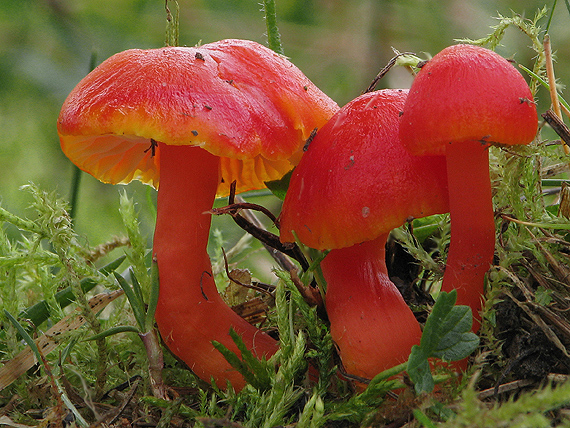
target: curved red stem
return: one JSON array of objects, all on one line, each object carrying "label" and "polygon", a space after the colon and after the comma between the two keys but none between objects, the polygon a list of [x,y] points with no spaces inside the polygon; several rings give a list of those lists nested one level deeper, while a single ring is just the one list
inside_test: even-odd
[{"label": "curved red stem", "polygon": [[345,369],[350,374],[370,379],[382,371],[406,361],[414,344],[420,344],[421,330],[419,324],[394,284],[389,280],[385,262],[385,246],[387,235],[381,235],[379,238],[346,248],[331,250],[321,263],[323,274],[327,282],[326,307],[331,326],[331,336],[338,346]]},{"label": "curved red stem", "polygon": [[478,140],[448,144],[446,153],[451,223],[451,238],[442,288],[446,292],[457,289],[457,304],[471,306],[474,318],[473,331],[477,331],[480,325],[479,314],[484,291],[484,278],[493,261],[495,242],[495,227],[489,171],[488,148]]},{"label": "curved red stem", "polygon": [[235,389],[241,389],[245,383],[241,375],[233,369],[211,343],[212,339],[218,341],[234,352],[239,353],[229,334],[231,327],[241,336],[248,348],[259,357],[272,355],[277,349],[277,341],[248,323],[229,308],[218,294],[212,275],[211,265],[207,250],[211,216],[203,213],[212,208],[219,180],[219,159],[201,148],[185,146],[170,146],[160,143],[157,154],[160,158],[160,183],[157,206],[157,218],[153,248],[159,266],[160,288],[156,320],[163,339],[172,352],[184,361],[199,377],[208,382],[213,378],[219,387],[224,387],[229,379]]}]

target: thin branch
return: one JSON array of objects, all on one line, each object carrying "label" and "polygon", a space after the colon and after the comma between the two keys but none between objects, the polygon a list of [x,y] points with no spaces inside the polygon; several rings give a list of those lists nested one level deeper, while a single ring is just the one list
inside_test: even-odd
[{"label": "thin branch", "polygon": [[224,207],[216,208],[212,208],[208,213],[216,215],[228,214],[232,216],[232,217],[236,215],[243,209],[252,210],[261,212],[267,216],[274,224],[278,228],[280,227],[278,219],[273,215],[273,213],[266,208],[260,205],[251,203],[243,202],[237,202],[228,205]]},{"label": "thin branch", "polygon": [[[556,87],[556,79],[555,79],[553,62],[550,38],[548,34],[545,34],[543,41],[543,45],[544,49],[546,70],[552,106],[552,110],[557,120],[557,125],[565,126],[562,120],[562,115]],[[563,147],[564,153],[569,156],[570,153],[570,148],[566,139],[559,134],[564,142]],[[551,122],[547,122],[552,126]],[[557,133],[559,132],[555,129]]]},{"label": "thin branch", "polygon": [[[240,214],[240,210],[230,210],[232,209],[223,212],[231,215],[237,225],[257,239],[268,249],[270,253],[285,270],[291,270],[290,262],[280,257],[272,250],[276,250],[298,261],[305,271],[309,266],[305,258],[295,243],[281,243],[278,236],[262,228],[257,219],[250,213],[251,220]],[[229,206],[235,205],[236,201],[235,191],[236,185],[234,181],[230,186],[230,194],[228,198]],[[214,210],[212,214],[217,214]],[[244,211],[246,214],[248,211]]]},{"label": "thin branch", "polygon": [[248,284],[244,283],[239,280],[230,272],[226,252],[222,247],[222,253],[224,261],[225,271],[228,278],[233,282],[243,287],[257,291],[261,293],[267,294],[268,296],[273,297],[272,293],[266,289],[257,286],[253,284]]},{"label": "thin branch", "polygon": [[267,30],[268,44],[269,48],[279,54],[283,55],[284,53],[283,46],[282,48],[281,38],[277,24],[275,0],[263,0],[263,9],[265,13],[265,17]]},{"label": "thin branch", "polygon": [[175,8],[174,15],[171,11],[168,5],[169,0],[166,0],[165,1],[165,7],[167,24],[166,27],[166,35],[165,46],[179,46],[179,5],[177,0],[170,0],[173,1]]},{"label": "thin branch", "polygon": [[569,154],[568,152],[570,144],[570,130],[568,127],[556,113],[553,109],[549,109],[541,115],[550,126],[560,137],[564,144],[563,145],[565,149],[565,153]]},{"label": "thin branch", "polygon": [[371,92],[375,90],[376,86],[381,79],[385,76],[396,63],[399,57],[407,55],[413,55],[413,53],[407,52],[399,53],[389,60],[389,61],[380,71],[369,86],[364,92],[365,93]]}]

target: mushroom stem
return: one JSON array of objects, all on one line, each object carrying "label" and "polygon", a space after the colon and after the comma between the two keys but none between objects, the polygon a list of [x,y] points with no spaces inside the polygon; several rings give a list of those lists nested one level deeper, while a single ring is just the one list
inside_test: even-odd
[{"label": "mushroom stem", "polygon": [[182,146],[169,146],[159,142],[158,152],[161,174],[157,205],[157,217],[153,248],[158,264],[160,279],[160,289],[156,315],[156,320],[163,339],[172,352],[181,359],[202,379],[209,382],[212,378],[219,387],[224,387],[228,379],[235,389],[240,389],[246,384],[242,377],[211,344],[212,340],[218,341],[234,352],[240,353],[228,334],[232,327],[243,339],[248,348],[259,358],[272,355],[277,349],[277,341],[248,323],[228,307],[217,292],[207,251],[211,217],[203,213],[212,208],[219,180],[219,158],[198,147]]},{"label": "mushroom stem", "polygon": [[451,238],[442,288],[446,292],[457,289],[457,304],[470,306],[474,314],[473,331],[477,331],[480,325],[479,315],[484,289],[484,277],[493,261],[495,241],[495,229],[489,169],[488,147],[479,140],[448,144],[446,153],[451,223]]},{"label": "mushroom stem", "polygon": [[371,378],[382,371],[406,361],[414,344],[419,344],[421,335],[420,326],[398,290],[388,277],[385,261],[385,245],[388,234],[384,234],[374,240],[365,242],[346,248],[331,250],[321,263],[323,274],[327,282],[326,307],[331,326],[331,335],[337,345],[347,373],[365,378]]}]

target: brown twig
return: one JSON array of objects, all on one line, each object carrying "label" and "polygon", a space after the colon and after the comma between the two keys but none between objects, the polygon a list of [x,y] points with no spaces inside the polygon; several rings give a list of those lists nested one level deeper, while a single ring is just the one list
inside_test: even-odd
[{"label": "brown twig", "polygon": [[394,57],[390,59],[388,63],[384,66],[373,80],[369,86],[363,93],[368,93],[374,91],[378,83],[390,70],[396,63],[397,59],[402,56],[409,55],[413,55],[413,53],[407,52],[402,53],[397,53]]},{"label": "brown twig", "polygon": [[[266,250],[279,265],[283,270],[288,271],[296,266],[295,265],[288,256],[284,253],[262,242],[262,244]],[[254,214],[254,213],[248,210],[244,210],[240,213],[244,218],[252,224],[260,229],[263,229],[263,226],[259,220]],[[296,244],[287,244],[292,246],[295,249],[300,252]],[[241,198],[238,196],[235,198],[241,201]]]},{"label": "brown twig", "polygon": [[478,393],[478,398],[481,400],[495,396],[501,394],[526,387],[536,382],[532,379],[522,379],[498,385],[492,388],[489,388]]},{"label": "brown twig", "polygon": [[565,150],[566,151],[570,145],[570,129],[562,120],[552,109],[548,109],[546,112],[541,115],[561,139],[564,144]]},{"label": "brown twig", "polygon": [[540,174],[541,178],[545,179],[548,178],[553,177],[562,173],[568,172],[570,166],[566,163],[559,163],[557,164],[545,166],[541,169]]},{"label": "brown twig", "polygon": [[130,240],[126,237],[114,237],[109,241],[96,246],[86,255],[86,260],[92,263],[98,260],[106,255],[113,250],[117,248],[130,245]]},{"label": "brown twig", "polygon": [[268,295],[268,296],[273,297],[272,293],[265,288],[259,287],[254,284],[248,284],[244,283],[239,280],[229,271],[229,267],[226,252],[222,247],[222,252],[226,274],[229,279],[233,282],[245,288],[251,289]]},{"label": "brown twig", "polygon": [[103,426],[110,426],[117,421],[120,416],[125,410],[128,405],[132,400],[142,380],[141,376],[137,376],[132,385],[130,389],[126,395],[120,406],[106,414],[103,418],[91,425],[90,428],[93,428]]},{"label": "brown twig", "polygon": [[[548,34],[546,34],[543,40],[543,44],[545,56],[545,63],[547,76],[552,107],[554,114],[563,126],[562,115],[556,87],[556,79],[555,79],[550,38]],[[559,134],[565,143],[563,146],[564,154],[569,155],[570,153],[570,146],[568,146],[568,141],[566,140]]]},{"label": "brown twig", "polygon": [[298,275],[297,268],[290,269],[290,276],[293,283],[303,298],[310,306],[314,306],[318,308],[323,308],[324,306],[322,297],[319,291],[315,287],[307,286],[301,281]]},{"label": "brown twig", "polygon": [[517,299],[508,291],[504,293],[519,307],[523,310],[526,314],[542,331],[551,343],[563,353],[566,357],[570,357],[567,349],[554,332],[540,316],[533,311],[538,305],[534,304],[532,300],[532,294],[521,280],[513,273],[507,269],[500,267],[496,267],[502,272],[506,273],[508,277],[512,280],[515,285],[525,295],[526,301],[522,302]]},{"label": "brown twig", "polygon": [[[226,214],[230,214],[237,225],[257,239],[266,247],[274,258],[284,269],[289,270],[291,265],[289,261],[281,257],[272,250],[280,252],[298,261],[303,269],[305,270],[310,266],[296,244],[292,243],[281,243],[278,236],[260,227],[256,218],[252,215],[250,220],[240,213],[241,210],[234,211],[230,210]],[[235,191],[236,185],[234,181],[230,186],[230,193],[228,198],[229,206],[235,205],[236,201]],[[248,211],[244,211],[246,214]]]},{"label": "brown twig", "polygon": [[261,212],[267,216],[278,229],[280,227],[278,219],[273,215],[273,213],[266,208],[260,205],[251,203],[243,202],[235,202],[226,206],[218,208],[212,208],[208,213],[215,215],[219,215],[228,214],[232,216],[232,217],[238,214],[242,209],[252,210]]}]

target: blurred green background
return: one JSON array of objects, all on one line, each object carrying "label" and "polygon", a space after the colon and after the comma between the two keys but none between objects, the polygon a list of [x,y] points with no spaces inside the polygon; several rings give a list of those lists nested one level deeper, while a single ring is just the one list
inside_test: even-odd
[{"label": "blurred green background", "polygon": [[[164,0],[5,0],[0,3],[0,197],[3,208],[23,215],[30,201],[28,195],[18,189],[31,180],[44,189],[55,191],[68,198],[73,167],[60,151],[56,128],[56,121],[60,107],[68,93],[89,70],[90,58],[94,55],[98,63],[117,52],[131,48],[153,48],[163,46],[165,38],[165,17]],[[515,0],[509,1],[415,0],[275,0],[285,54],[324,91],[341,105],[360,94],[393,55],[391,47],[404,51],[434,54],[458,38],[479,38],[489,34],[498,14],[511,16],[513,11],[531,19],[542,6],[553,7],[554,1]],[[265,43],[265,22],[257,0],[180,0],[180,45],[192,45],[228,38],[243,38]],[[123,232],[118,212],[118,186],[105,185],[83,174],[76,224],[77,232],[93,246]],[[557,53],[556,74],[562,83],[569,82],[570,34],[569,13],[562,1],[556,7],[550,29],[554,49]],[[533,51],[529,48],[530,40],[514,29],[510,29],[498,51],[532,68]],[[151,239],[153,226],[152,213],[148,208],[146,187],[137,182],[126,187],[139,203],[143,230]],[[405,70],[394,70],[380,83],[384,87],[408,87],[411,81]]]}]

